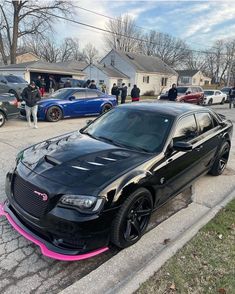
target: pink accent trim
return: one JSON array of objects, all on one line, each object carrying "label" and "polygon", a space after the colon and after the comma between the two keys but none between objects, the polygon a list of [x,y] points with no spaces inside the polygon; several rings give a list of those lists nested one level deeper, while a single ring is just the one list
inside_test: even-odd
[{"label": "pink accent trim", "polygon": [[4,205],[0,203],[0,216],[5,216],[8,220],[9,222],[14,228],[17,231],[23,236],[27,239],[40,247],[42,254],[50,258],[51,258],[64,261],[75,261],[80,260],[87,259],[102,253],[108,250],[109,248],[107,247],[101,248],[91,252],[79,255],[66,255],[54,252],[50,250],[40,241],[36,239],[21,228],[17,225],[8,213],[4,211]]}]

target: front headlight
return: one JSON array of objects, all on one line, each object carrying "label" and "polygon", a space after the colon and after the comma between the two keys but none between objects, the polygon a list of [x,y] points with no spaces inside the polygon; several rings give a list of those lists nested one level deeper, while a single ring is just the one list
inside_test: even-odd
[{"label": "front headlight", "polygon": [[92,196],[72,195],[65,195],[60,199],[60,203],[63,205],[72,207],[76,208],[82,212],[89,213],[93,213],[98,211],[102,208],[105,201],[105,199],[103,198],[99,198]]}]

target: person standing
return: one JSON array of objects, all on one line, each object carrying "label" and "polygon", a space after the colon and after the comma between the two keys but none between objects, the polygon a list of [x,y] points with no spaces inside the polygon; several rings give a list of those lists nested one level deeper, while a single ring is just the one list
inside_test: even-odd
[{"label": "person standing", "polygon": [[68,88],[72,86],[71,85],[70,79],[66,79],[68,80],[64,83],[64,88]]},{"label": "person standing", "polygon": [[55,89],[55,85],[56,87],[55,82],[52,76],[50,76],[49,79],[49,92],[50,94],[54,93]]},{"label": "person standing", "polygon": [[229,91],[229,108],[231,109],[233,103],[233,107],[235,108],[235,85],[234,83],[234,87],[232,87]]},{"label": "person standing", "polygon": [[127,95],[127,86],[125,86],[125,83],[122,83],[121,94],[121,104],[125,104],[126,99]]},{"label": "person standing", "polygon": [[139,101],[140,99],[140,89],[136,86],[138,85],[134,85],[132,91],[131,89],[131,94],[132,102]]},{"label": "person standing", "polygon": [[94,80],[91,80],[90,85],[89,84],[88,88],[93,89],[97,89],[97,87]]},{"label": "person standing", "polygon": [[83,88],[88,88],[90,84],[90,80],[89,79],[83,84]]},{"label": "person standing", "polygon": [[26,106],[25,104],[26,117],[28,122],[28,126],[31,127],[31,115],[33,116],[34,128],[36,129],[38,128],[37,123],[37,113],[38,107],[37,102],[41,100],[41,97],[38,89],[35,84],[36,83],[32,81],[23,91],[22,94],[22,98],[24,102],[25,100]]},{"label": "person standing", "polygon": [[111,94],[115,96],[116,96],[116,101],[118,106],[119,95],[120,93],[118,86],[117,87],[116,83],[114,83],[112,89],[111,90]]},{"label": "person standing", "polygon": [[102,92],[105,93],[106,93],[106,85],[104,84],[102,84],[101,89]]},{"label": "person standing", "polygon": [[172,84],[172,86],[168,93],[168,99],[171,101],[176,101],[176,100],[178,93],[176,86],[176,84]]},{"label": "person standing", "polygon": [[40,92],[42,98],[43,97],[45,92],[46,82],[45,84],[45,80],[42,76],[41,83],[41,87],[42,85],[41,90]]}]

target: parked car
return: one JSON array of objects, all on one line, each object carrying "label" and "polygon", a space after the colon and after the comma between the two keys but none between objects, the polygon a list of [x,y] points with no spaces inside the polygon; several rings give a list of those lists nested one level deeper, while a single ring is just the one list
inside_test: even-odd
[{"label": "parked car", "polygon": [[187,104],[162,102],[164,103],[153,103],[127,104],[114,108],[98,118],[81,130],[50,139],[27,148],[18,154],[14,171],[7,174],[6,181],[6,190],[7,200],[4,207],[5,215],[17,224],[16,229],[21,232],[27,232],[27,236],[41,247],[46,255],[59,259],[74,260],[92,256],[106,250],[111,243],[120,248],[128,247],[138,241],[144,233],[148,225],[151,214],[168,200],[182,191],[200,176],[209,172],[215,176],[222,174],[228,161],[232,137],[233,123],[209,109]]},{"label": "parked car", "polygon": [[13,94],[6,93],[4,94],[0,94],[0,127],[2,127],[8,119],[18,116],[19,114],[18,102],[16,98]]},{"label": "parked car", "polygon": [[[177,87],[178,95],[176,101],[180,102],[184,102],[196,104],[201,105],[203,102],[204,97],[204,93],[202,88],[198,86],[191,86],[189,87],[179,86]],[[164,94],[160,95],[160,100],[168,100],[168,92],[167,92]]]},{"label": "parked car", "polygon": [[223,93],[219,90],[205,90],[204,93],[204,97],[203,104],[205,105],[220,104],[224,104],[227,98],[227,95]]},{"label": "parked car", "polygon": [[[111,95],[106,94],[98,90],[94,90],[82,88],[64,88],[58,90],[51,95],[50,98],[41,100],[38,104],[38,118],[41,120],[46,120],[52,122],[56,122],[64,118],[84,116],[91,115],[98,115],[102,113],[107,111],[116,105],[116,97]],[[22,116],[26,116],[25,108],[25,104],[22,102],[20,112]]]},{"label": "parked car", "polygon": [[227,102],[229,102],[229,92],[231,88],[232,87],[223,87],[221,90],[221,92],[227,95],[226,103]]},{"label": "parked car", "polygon": [[71,87],[83,87],[83,85],[84,85],[86,81],[84,80],[75,79],[73,78],[63,77],[62,79],[61,77],[59,84],[59,88],[64,88],[64,85],[67,81],[68,80],[70,81]]},{"label": "parked car", "polygon": [[28,84],[24,79],[19,76],[11,75],[1,75],[0,73],[0,93],[10,93],[14,95],[17,99],[19,101],[23,90]]}]

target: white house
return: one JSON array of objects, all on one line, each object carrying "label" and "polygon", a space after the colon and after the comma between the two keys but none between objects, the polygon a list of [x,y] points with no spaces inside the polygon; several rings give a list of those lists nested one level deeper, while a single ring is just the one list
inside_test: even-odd
[{"label": "white house", "polygon": [[194,86],[201,86],[211,84],[211,78],[207,77],[199,70],[178,70],[177,72],[179,76],[178,79],[178,85],[181,86],[193,85]]},{"label": "white house", "polygon": [[[109,85],[109,93],[110,91],[110,87],[113,82],[117,83],[120,87],[123,82],[128,86],[128,92],[129,94],[134,84],[135,84],[141,89],[141,96],[150,91],[155,94],[159,94],[163,88],[170,88],[171,84],[177,83],[178,75],[176,71],[163,62],[160,58],[151,56],[147,56],[139,54],[119,51],[114,49],[112,49],[100,62],[98,66],[88,66],[85,70],[89,77],[97,81],[106,81],[105,84]],[[101,78],[101,72],[106,71],[104,78]],[[113,71],[116,73],[114,77]]]},{"label": "white house", "polygon": [[96,65],[93,64],[89,65],[85,68],[83,70],[86,74],[88,79],[92,80],[93,79],[94,79],[99,87],[103,84],[107,85],[106,86],[107,93],[111,93],[111,89],[114,83],[116,83],[120,88],[122,83],[124,83],[128,85],[130,78],[126,75],[118,70],[112,66],[107,66],[104,64],[98,64]]}]

